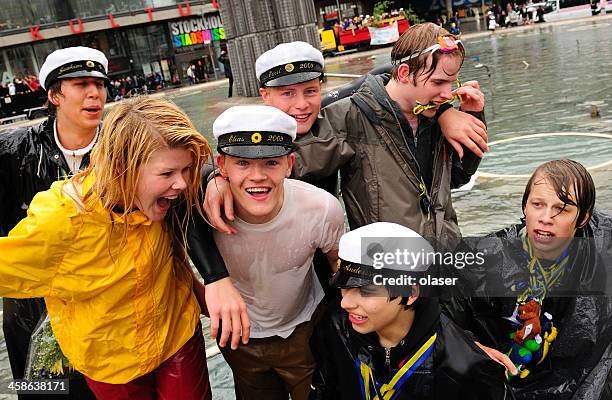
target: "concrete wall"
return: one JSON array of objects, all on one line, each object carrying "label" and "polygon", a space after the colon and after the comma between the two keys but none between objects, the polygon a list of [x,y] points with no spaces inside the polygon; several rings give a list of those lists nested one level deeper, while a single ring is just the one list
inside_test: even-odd
[{"label": "concrete wall", "polygon": [[238,94],[244,96],[258,96],[258,84],[255,72],[255,62],[258,56],[280,43],[299,40],[309,42],[318,49],[320,43],[316,21],[316,11],[312,0],[225,0],[220,3],[220,14],[224,26],[230,60]]}]

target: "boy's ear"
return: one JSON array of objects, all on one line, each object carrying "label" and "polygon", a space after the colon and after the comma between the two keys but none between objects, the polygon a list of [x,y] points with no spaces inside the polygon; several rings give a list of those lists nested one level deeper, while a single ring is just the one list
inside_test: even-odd
[{"label": "boy's ear", "polygon": [[413,285],[412,288],[412,293],[408,298],[407,305],[410,306],[415,303],[415,302],[418,298],[420,294],[420,289],[418,285]]},{"label": "boy's ear", "polygon": [[292,153],[287,156],[288,164],[288,166],[286,174],[286,177],[289,178],[291,174],[292,170],[295,160],[295,155],[296,154]]},{"label": "boy's ear", "polygon": [[407,84],[412,82],[412,80],[410,76],[410,70],[407,64],[400,64],[397,71],[398,79],[401,83],[405,83]]},{"label": "boy's ear", "polygon": [[50,91],[47,93],[48,101],[52,104],[57,107],[59,103],[58,99],[57,98],[58,94],[57,92],[53,90],[54,91]]},{"label": "boy's ear", "polygon": [[225,158],[222,154],[218,154],[217,157],[217,162],[220,173],[223,178],[227,178],[227,174],[225,168],[224,162]]},{"label": "boy's ear", "polygon": [[270,96],[270,95],[267,89],[265,88],[259,88],[259,92],[261,97],[265,104],[268,104]]}]

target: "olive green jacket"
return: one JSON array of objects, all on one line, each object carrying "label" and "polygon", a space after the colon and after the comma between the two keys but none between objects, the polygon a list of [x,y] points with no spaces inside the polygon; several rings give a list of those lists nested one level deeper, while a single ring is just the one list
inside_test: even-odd
[{"label": "olive green jacket", "polygon": [[[451,199],[451,190],[468,182],[480,163],[480,159],[468,150],[462,161],[444,138],[436,121],[420,116],[417,136],[428,134],[432,135],[433,176],[430,194],[432,211],[429,218],[420,205],[420,190],[416,163],[399,128],[399,120],[380,103],[390,100],[384,91],[384,77],[368,77],[365,83],[353,96],[337,101],[324,109],[310,132],[297,138],[296,161],[292,172],[296,178],[313,182],[340,173],[342,195],[351,229],[378,221],[393,222],[409,227],[425,237],[450,238],[461,237]],[[476,113],[478,118],[483,119],[483,113]]]}]

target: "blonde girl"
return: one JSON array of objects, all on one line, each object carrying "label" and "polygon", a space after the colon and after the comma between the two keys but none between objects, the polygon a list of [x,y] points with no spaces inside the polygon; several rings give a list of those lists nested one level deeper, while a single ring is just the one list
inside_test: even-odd
[{"label": "blonde girl", "polygon": [[[199,324],[200,307],[193,291],[194,279],[185,262],[184,236],[192,205],[201,213],[197,199],[201,168],[211,152],[207,142],[196,130],[186,115],[174,105],[162,100],[139,98],[115,106],[105,119],[97,145],[92,152],[89,168],[69,180],[54,183],[49,190],[36,194],[26,216],[7,236],[0,239],[0,295],[17,298],[44,297],[54,333],[63,352],[75,368],[85,376],[89,386],[99,399],[211,399],[201,328]],[[187,212],[180,218],[177,212],[179,202]]]}]

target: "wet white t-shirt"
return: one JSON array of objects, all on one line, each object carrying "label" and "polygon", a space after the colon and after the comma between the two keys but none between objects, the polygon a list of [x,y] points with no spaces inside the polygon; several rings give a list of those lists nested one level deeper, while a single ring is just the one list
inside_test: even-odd
[{"label": "wet white t-shirt", "polygon": [[287,338],[298,324],[309,320],[324,294],[313,267],[312,261],[316,249],[320,248],[325,253],[337,249],[340,238],[345,231],[343,210],[338,200],[327,192],[307,183],[291,179],[284,179],[284,203],[279,213],[272,221],[262,224],[249,224],[237,218],[232,224],[239,232],[233,236],[215,232],[214,238],[229,271],[231,280],[244,299],[251,322],[251,337],[258,338],[277,336]]}]

